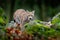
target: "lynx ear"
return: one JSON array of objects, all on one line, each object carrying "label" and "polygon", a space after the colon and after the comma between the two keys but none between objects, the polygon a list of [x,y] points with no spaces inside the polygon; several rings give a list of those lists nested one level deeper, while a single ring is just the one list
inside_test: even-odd
[{"label": "lynx ear", "polygon": [[32,12],[34,15],[35,11],[35,10],[33,10]]},{"label": "lynx ear", "polygon": [[27,9],[26,12],[29,12]]}]

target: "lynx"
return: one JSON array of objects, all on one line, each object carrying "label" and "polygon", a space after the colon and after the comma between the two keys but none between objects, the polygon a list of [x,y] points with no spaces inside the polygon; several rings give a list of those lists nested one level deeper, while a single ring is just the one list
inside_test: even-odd
[{"label": "lynx", "polygon": [[24,24],[33,20],[34,18],[34,12],[36,11],[29,12],[28,10],[26,11],[23,9],[20,9],[16,10],[16,11],[13,16],[14,19],[17,24],[21,24],[20,25],[21,30],[24,30]]}]

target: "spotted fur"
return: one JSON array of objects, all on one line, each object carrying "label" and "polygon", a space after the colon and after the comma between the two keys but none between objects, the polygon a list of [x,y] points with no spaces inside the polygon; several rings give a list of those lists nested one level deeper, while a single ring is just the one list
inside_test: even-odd
[{"label": "spotted fur", "polygon": [[28,10],[26,11],[23,9],[20,9],[16,10],[16,11],[13,16],[14,19],[17,24],[20,24],[21,30],[25,29],[24,28],[24,24],[31,21],[32,19],[33,21],[34,15],[34,11],[30,12]]}]

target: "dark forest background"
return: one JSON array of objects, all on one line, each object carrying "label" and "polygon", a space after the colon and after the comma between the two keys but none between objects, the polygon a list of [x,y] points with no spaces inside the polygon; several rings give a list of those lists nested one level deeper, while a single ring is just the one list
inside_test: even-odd
[{"label": "dark forest background", "polygon": [[38,17],[36,18],[40,20],[47,21],[51,19],[51,18],[59,12],[60,12],[60,1],[58,0],[0,0],[0,10],[1,8],[4,12],[4,14],[0,13],[1,16],[2,14],[5,18],[4,22],[6,19],[6,22],[8,22],[12,20],[13,20],[13,13],[16,11],[14,10],[21,9],[29,10],[30,11],[35,10],[35,17]]}]

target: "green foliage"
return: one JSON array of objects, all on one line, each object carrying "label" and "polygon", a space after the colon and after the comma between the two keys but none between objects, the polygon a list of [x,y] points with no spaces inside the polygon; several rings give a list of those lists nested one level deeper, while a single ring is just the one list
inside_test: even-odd
[{"label": "green foliage", "polygon": [[52,24],[55,24],[60,22],[60,13],[56,14],[52,19]]},{"label": "green foliage", "polygon": [[52,20],[52,24],[55,24],[60,22],[60,18],[54,18],[56,19]]},{"label": "green foliage", "polygon": [[4,25],[5,23],[4,15],[4,11],[1,7],[0,10],[0,25]]},{"label": "green foliage", "polygon": [[53,17],[52,22],[54,30],[55,29],[58,31],[60,31],[60,13],[57,14],[57,15]]},{"label": "green foliage", "polygon": [[34,21],[36,22],[32,22],[31,24],[29,23],[24,26],[26,26],[26,30],[28,34],[31,34],[36,36],[36,35],[40,36],[38,35],[42,35],[46,37],[50,36],[53,37],[57,35],[57,33],[55,29],[51,28],[48,27],[48,26],[38,23],[38,21]]},{"label": "green foliage", "polygon": [[1,16],[0,19],[0,23],[5,23],[5,22]]},{"label": "green foliage", "polygon": [[[32,34],[36,36],[36,35],[40,36],[39,35],[41,36],[42,35],[46,37],[50,37],[48,36],[53,37],[60,35],[60,16],[56,15],[58,16],[51,21],[52,25],[52,28],[49,28],[49,26],[44,25],[39,22],[44,22],[39,20],[34,20],[34,23],[32,20],[32,22],[25,25],[26,26],[26,30],[28,34]],[[54,17],[55,17],[55,16],[54,15]]]}]

